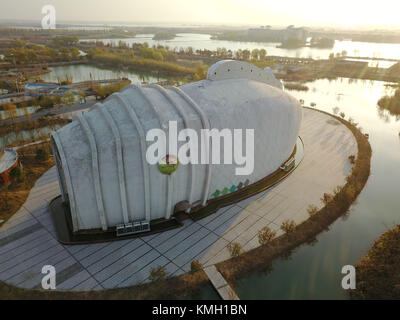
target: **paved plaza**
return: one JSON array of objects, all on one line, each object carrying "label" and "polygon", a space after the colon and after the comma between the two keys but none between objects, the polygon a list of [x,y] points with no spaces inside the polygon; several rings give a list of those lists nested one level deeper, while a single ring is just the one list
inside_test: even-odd
[{"label": "paved plaza", "polygon": [[257,232],[265,226],[277,231],[278,235],[282,234],[279,227],[284,220],[293,219],[296,223],[300,223],[308,218],[307,207],[311,204],[322,207],[320,199],[324,193],[332,193],[335,187],[345,185],[345,177],[350,174],[351,167],[348,157],[357,154],[357,142],[349,129],[328,115],[309,109],[304,109],[304,117],[300,133],[304,143],[304,159],[293,173],[273,188],[233,205],[221,209],[216,213],[196,222],[185,220],[182,227],[172,230],[144,237],[97,244],[68,246],[58,243],[48,207],[49,201],[60,194],[55,167],[46,172],[36,183],[23,207],[8,221],[0,229],[0,280],[23,288],[36,288],[41,286],[41,270],[44,265],[54,265],[57,272],[57,290],[92,290],[131,286],[147,281],[151,267],[164,266],[171,276],[189,272],[191,260],[200,260],[204,266],[209,266],[230,258],[226,245],[231,242],[240,242],[246,252],[258,246]]}]

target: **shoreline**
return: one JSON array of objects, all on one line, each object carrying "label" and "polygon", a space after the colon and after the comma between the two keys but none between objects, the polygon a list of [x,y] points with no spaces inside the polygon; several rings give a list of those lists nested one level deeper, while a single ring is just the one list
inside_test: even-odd
[{"label": "shoreline", "polygon": [[396,225],[395,227],[388,230],[378,237],[366,255],[362,257],[355,267],[356,267],[357,282],[356,289],[349,291],[350,300],[381,299],[395,300],[400,299],[400,288],[398,283],[400,260],[400,225]]},{"label": "shoreline", "polygon": [[[350,176],[348,176],[346,185],[334,196],[332,201],[322,208],[312,217],[297,226],[295,231],[289,236],[285,234],[273,240],[276,246],[264,245],[247,252],[237,258],[231,258],[215,265],[230,283],[236,279],[249,273],[264,269],[276,258],[288,252],[294,248],[315,238],[315,236],[324,230],[339,217],[346,213],[348,209],[361,191],[369,177],[371,149],[367,139],[358,129],[346,121],[340,118],[320,110],[308,108],[315,111],[321,112],[335,118],[351,130],[357,141],[358,149],[358,158]],[[160,282],[133,286],[125,288],[85,292],[79,291],[47,292],[40,290],[26,290],[0,282],[0,290],[7,290],[20,297],[33,298],[96,299],[106,298],[133,299],[153,299],[162,298],[179,299],[187,297],[208,285],[208,280],[203,271],[193,274],[185,274],[167,279]],[[347,198],[350,193],[351,197]]]},{"label": "shoreline", "polygon": [[328,229],[331,224],[346,213],[359,194],[362,190],[368,180],[370,173],[370,162],[372,151],[367,138],[354,126],[345,120],[341,118],[320,110],[309,108],[310,109],[330,115],[342,123],[351,130],[356,139],[358,148],[358,156],[352,170],[352,174],[346,178],[347,182],[333,197],[332,201],[329,202],[311,217],[298,225],[293,233],[288,234],[286,233],[273,240],[268,244],[260,246],[237,257],[218,263],[216,266],[219,271],[233,287],[236,280],[252,273],[266,270],[275,259],[288,253],[292,250],[301,245],[313,241],[317,235]]}]

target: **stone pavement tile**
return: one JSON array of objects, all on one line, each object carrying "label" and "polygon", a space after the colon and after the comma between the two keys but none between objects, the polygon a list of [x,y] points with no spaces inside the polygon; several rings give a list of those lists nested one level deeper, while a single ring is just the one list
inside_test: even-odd
[{"label": "stone pavement tile", "polygon": [[187,238],[163,254],[166,257],[172,261],[178,256],[187,250],[191,250],[189,249],[196,243],[210,234],[210,231],[204,228],[202,228],[192,234]]},{"label": "stone pavement tile", "polygon": [[28,201],[33,200],[37,200],[46,196],[47,195],[51,194],[55,196],[60,194],[60,191],[58,181],[54,181],[54,182],[44,184],[43,186],[39,187],[35,187],[31,192],[28,197]]},{"label": "stone pavement tile", "polygon": [[40,274],[43,266],[46,265],[55,265],[60,262],[70,258],[69,254],[65,251],[60,251],[50,257],[48,257],[39,261],[37,260],[23,268],[20,268],[13,273],[12,277],[8,278],[7,281],[17,285],[35,277]]},{"label": "stone pavement tile", "polygon": [[180,268],[177,269],[177,270],[169,275],[170,278],[173,277],[181,275],[186,273],[185,271]]},{"label": "stone pavement tile", "polygon": [[282,214],[287,211],[287,210],[290,206],[292,201],[293,201],[293,198],[286,198],[270,211],[265,215],[262,217],[270,221],[274,221],[276,218]]},{"label": "stone pavement tile", "polygon": [[177,233],[166,241],[162,243],[158,246],[154,246],[159,252],[164,253],[171,249],[175,247],[186,239],[190,237],[191,235],[197,231],[202,228],[201,226],[196,223],[192,223],[191,225]]},{"label": "stone pavement tile", "polygon": [[83,266],[87,267],[99,261],[107,256],[111,253],[125,245],[127,245],[134,241],[134,239],[125,239],[127,240],[123,240],[110,242],[105,246],[91,254],[80,260],[80,262]]},{"label": "stone pavement tile", "polygon": [[20,259],[15,259],[17,264],[10,268],[0,273],[0,278],[5,280],[10,278],[22,272],[30,269],[30,268],[39,264],[45,265],[46,264],[52,264],[47,262],[50,261],[53,256],[55,256],[61,252],[67,252],[60,246],[55,245],[33,256],[26,260]]},{"label": "stone pavement tile", "polygon": [[[143,244],[137,248],[126,253],[126,249],[132,249],[128,247],[130,246],[125,246],[113,252],[111,259],[104,259],[98,262],[87,268],[90,273],[94,275],[95,279],[102,283],[107,279],[112,279],[105,284],[110,285],[111,282],[118,284],[124,280],[129,276],[126,273],[126,271],[121,271],[123,270],[134,262],[143,260],[147,253],[151,253],[148,255],[153,257],[160,255],[147,244]],[[124,277],[126,275],[126,277],[121,278],[121,273]],[[107,286],[108,289],[111,286]]]},{"label": "stone pavement tile", "polygon": [[[18,250],[14,250],[7,252],[7,256],[1,257],[0,270],[0,274],[4,272],[8,269],[13,267],[19,264],[23,264],[27,260],[31,259],[37,255],[53,247],[58,245],[57,241],[52,238],[48,238],[46,241],[39,243],[36,242],[36,246],[28,250],[24,250],[20,255]],[[46,238],[42,237],[39,239],[43,240]],[[21,246],[19,249],[22,250]],[[13,253],[13,255],[10,254]]]},{"label": "stone pavement tile", "polygon": [[[216,241],[209,247],[203,252],[200,258],[200,261],[203,265],[211,259],[222,251],[229,243],[229,242],[222,238],[220,238]],[[188,263],[189,269],[190,267],[190,263]]]},{"label": "stone pavement tile", "polygon": [[226,240],[230,242],[237,238],[239,236],[243,233],[246,233],[248,228],[252,226],[254,224],[261,219],[259,216],[253,214],[248,217],[240,222],[240,223],[234,225],[227,230],[223,232],[218,232],[221,230],[216,230],[216,233],[222,237]]},{"label": "stone pavement tile", "polygon": [[306,209],[307,208],[301,208],[296,215],[292,218],[295,222],[297,224],[299,224],[303,222],[309,218],[309,215]]},{"label": "stone pavement tile", "polygon": [[94,278],[91,277],[74,287],[73,290],[85,291],[90,290],[102,290],[102,288]]},{"label": "stone pavement tile", "polygon": [[47,232],[42,232],[38,237],[30,241],[29,241],[25,244],[20,246],[4,252],[0,254],[0,264],[16,257],[17,256],[21,255],[33,249],[38,246],[40,246],[44,243],[48,241],[57,241]]},{"label": "stone pavement tile", "polygon": [[104,243],[100,243],[92,244],[77,252],[72,255],[79,261],[84,259],[95,252],[108,245],[110,244],[107,242],[102,242]]},{"label": "stone pavement tile", "polygon": [[237,238],[233,239],[235,243],[236,242],[240,243],[243,247],[250,241],[254,238],[256,238],[258,242],[258,234],[261,229],[268,226],[268,227],[273,223],[265,219],[261,218],[261,219],[251,226],[244,232],[240,234]]},{"label": "stone pavement tile", "polygon": [[51,229],[55,226],[53,221],[49,215],[42,215],[35,218],[45,227]]},{"label": "stone pavement tile", "polygon": [[[108,267],[107,272],[110,273],[110,269],[116,268],[116,270],[119,270],[118,267],[119,264],[123,265],[126,260],[132,261],[132,258],[139,257],[151,249],[152,248],[139,239],[133,239],[135,240],[111,252],[106,256],[102,259],[94,263],[87,267],[88,271],[92,274],[96,273]],[[123,268],[123,266],[120,267]]]},{"label": "stone pavement tile", "polygon": [[93,288],[89,289],[80,289],[79,287],[75,287],[74,290],[104,290],[104,288],[99,284],[95,285]]},{"label": "stone pavement tile", "polygon": [[261,217],[265,217],[272,211],[280,204],[285,201],[286,198],[281,195],[277,193],[273,198],[269,199],[270,200],[266,202],[255,211],[255,215],[256,214]]},{"label": "stone pavement tile", "polygon": [[[254,202],[260,202],[256,200],[258,200],[261,198],[263,198],[267,193],[268,195],[268,191],[265,191],[261,192],[248,198],[237,203],[235,204],[238,206],[245,209],[252,210],[248,207],[251,207],[251,204]],[[269,194],[271,194],[270,192]]]},{"label": "stone pavement tile", "polygon": [[64,246],[70,253],[74,255],[75,254],[80,251],[92,245],[86,244],[84,245],[64,245]]},{"label": "stone pavement tile", "polygon": [[55,267],[56,271],[56,286],[57,284],[57,278],[59,282],[60,280],[61,282],[64,277],[63,275],[63,271],[69,268],[75,264],[76,264],[76,261],[70,256],[65,259],[56,263],[52,262],[54,263],[50,263],[40,264],[31,269],[37,271],[29,277],[26,281],[19,283],[20,286],[26,288],[30,289],[37,288],[42,288],[41,283],[42,280],[44,276],[41,272],[43,266],[46,265],[51,265]]},{"label": "stone pavement tile", "polygon": [[231,258],[231,256],[226,246],[224,249],[223,249],[216,255],[209,260],[207,261],[205,265],[209,265],[216,264],[220,262],[224,261]]},{"label": "stone pavement tile", "polygon": [[257,235],[256,237],[253,238],[249,241],[243,246],[243,250],[246,252],[251,250],[255,248],[260,246]]},{"label": "stone pavement tile", "polygon": [[231,208],[235,206],[236,205],[231,205],[221,208],[216,212],[204,218],[197,221],[196,222],[201,225],[204,226],[205,226],[215,219],[221,215],[225,212],[231,209]]},{"label": "stone pavement tile", "polygon": [[164,232],[159,232],[161,233],[155,233],[150,235],[146,235],[140,238],[144,241],[147,242],[153,239],[159,235],[163,233]]},{"label": "stone pavement tile", "polygon": [[181,254],[172,260],[177,266],[181,267],[185,265],[187,263],[189,263],[194,260],[200,260],[202,255],[203,255],[204,250],[210,246],[217,241],[218,237],[218,236],[212,233],[210,233],[204,238],[200,240]]},{"label": "stone pavement tile", "polygon": [[207,224],[204,226],[208,229],[212,231],[216,229],[220,226],[224,224],[229,225],[234,222],[237,217],[241,215],[240,214],[244,209],[240,207],[236,206],[234,206],[229,209],[223,213]]},{"label": "stone pavement tile", "polygon": [[23,207],[29,211],[30,212],[32,212],[36,210],[45,210],[48,208],[48,204],[45,199],[41,198],[36,199],[38,200],[32,200],[28,199],[27,202],[24,203]]},{"label": "stone pavement tile", "polygon": [[152,247],[157,247],[166,242],[170,239],[177,234],[181,232],[193,224],[193,221],[189,220],[185,220],[184,222],[184,226],[174,229],[159,233],[157,236],[147,241],[149,245],[154,246]]},{"label": "stone pavement tile", "polygon": [[36,220],[31,217],[27,217],[22,219],[15,223],[12,223],[8,224],[8,220],[5,226],[0,231],[0,239],[3,239],[8,237],[22,230],[27,229],[32,226],[38,224],[37,220]]},{"label": "stone pavement tile", "polygon": [[272,192],[272,191],[266,194],[254,201],[248,204],[245,208],[248,211],[254,212],[255,213],[260,208],[271,203],[271,201],[277,194],[276,192]]},{"label": "stone pavement tile", "polygon": [[40,207],[33,210],[30,213],[33,217],[37,218],[43,216],[48,216],[50,220],[51,214],[50,210],[48,206],[43,206],[45,207]]},{"label": "stone pavement tile", "polygon": [[[135,275],[138,272],[147,265],[156,259],[161,255],[154,250],[150,250],[139,259],[135,259],[124,268],[117,272],[113,272],[112,276],[101,282],[102,286],[106,288],[113,288],[118,286],[134,275],[134,278],[139,283],[145,279],[145,275],[143,273],[139,273]],[[100,281],[99,274],[95,274],[95,278]]]},{"label": "stone pavement tile", "polygon": [[152,268],[156,268],[160,266],[164,268],[167,274],[167,277],[172,274],[176,272],[179,268],[173,263],[168,260],[163,256],[159,256],[159,257],[144,267],[118,286],[118,287],[122,287],[131,286],[137,284],[145,283],[150,282],[149,276]]},{"label": "stone pavement tile", "polygon": [[70,290],[89,278],[91,277],[89,273],[85,270],[83,270],[68,279],[60,283],[57,282],[56,287],[57,290]]},{"label": "stone pavement tile", "polygon": [[272,221],[279,226],[285,221],[288,220],[293,220],[294,218],[298,213],[301,210],[305,211],[307,213],[305,209],[304,210],[304,205],[299,206],[293,205],[292,205],[283,212]]},{"label": "stone pavement tile", "polygon": [[15,239],[11,242],[4,245],[0,246],[0,261],[4,261],[5,260],[1,260],[2,254],[9,251],[22,246],[45,234],[47,234],[46,230],[42,228],[43,229],[38,229],[38,230],[28,234],[24,237],[18,238],[16,241]]}]

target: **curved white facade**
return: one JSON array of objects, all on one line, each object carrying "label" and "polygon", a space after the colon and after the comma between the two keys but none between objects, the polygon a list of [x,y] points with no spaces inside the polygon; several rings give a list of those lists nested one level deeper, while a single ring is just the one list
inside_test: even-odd
[{"label": "curved white facade", "polygon": [[[69,201],[74,231],[98,228],[106,229],[124,223],[141,220],[149,221],[160,218],[169,218],[177,201],[188,200],[191,204],[204,203],[208,199],[233,191],[242,186],[256,182],[279,168],[292,153],[298,134],[302,117],[301,107],[298,101],[280,89],[277,80],[269,72],[267,77],[254,77],[254,73],[267,72],[254,66],[249,69],[247,63],[228,61],[211,66],[207,80],[188,84],[178,88],[153,85],[142,87],[131,85],[97,105],[90,111],[52,134],[61,187],[64,199]],[[167,130],[169,120],[178,122],[178,131],[187,128],[194,129],[201,136],[200,129],[254,129],[254,144],[255,150],[254,171],[248,176],[235,176],[236,164],[180,164],[176,172],[169,176],[161,174],[157,165],[149,165],[144,154],[151,142],[146,142],[146,134],[150,129],[159,128]]]}]

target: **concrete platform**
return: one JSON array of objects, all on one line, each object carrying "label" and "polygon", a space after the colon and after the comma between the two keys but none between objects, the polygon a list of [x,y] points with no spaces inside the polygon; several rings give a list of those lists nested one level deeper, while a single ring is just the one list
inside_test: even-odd
[{"label": "concrete platform", "polygon": [[113,242],[87,245],[65,246],[57,242],[53,225],[48,208],[48,202],[60,193],[55,168],[50,169],[39,179],[22,208],[0,228],[0,280],[20,287],[29,288],[39,287],[43,276],[41,272],[43,265],[49,264],[55,266],[57,273],[57,290],[92,290],[130,286],[148,281],[149,272],[152,267],[163,265],[171,276],[181,274],[190,270],[191,260],[200,260],[204,266],[209,266],[229,258],[229,253],[226,247],[229,242],[240,242],[246,251],[258,246],[257,232],[266,225],[281,234],[280,225],[284,220],[293,219],[296,223],[300,223],[308,218],[307,207],[311,204],[322,207],[320,199],[324,193],[332,193],[335,187],[345,184],[345,177],[350,174],[351,166],[348,159],[348,155],[357,155],[357,143],[351,132],[344,125],[325,114],[309,109],[304,109],[304,117],[300,134],[304,142],[305,152],[303,161],[293,173],[280,183],[267,191],[228,207],[223,208],[216,213],[196,222],[186,220],[183,227],[158,234],[144,237]]},{"label": "concrete platform", "polygon": [[216,265],[211,265],[205,268],[204,267],[204,271],[208,277],[215,289],[223,300],[240,300],[231,286],[227,283],[225,279],[215,266]]}]

